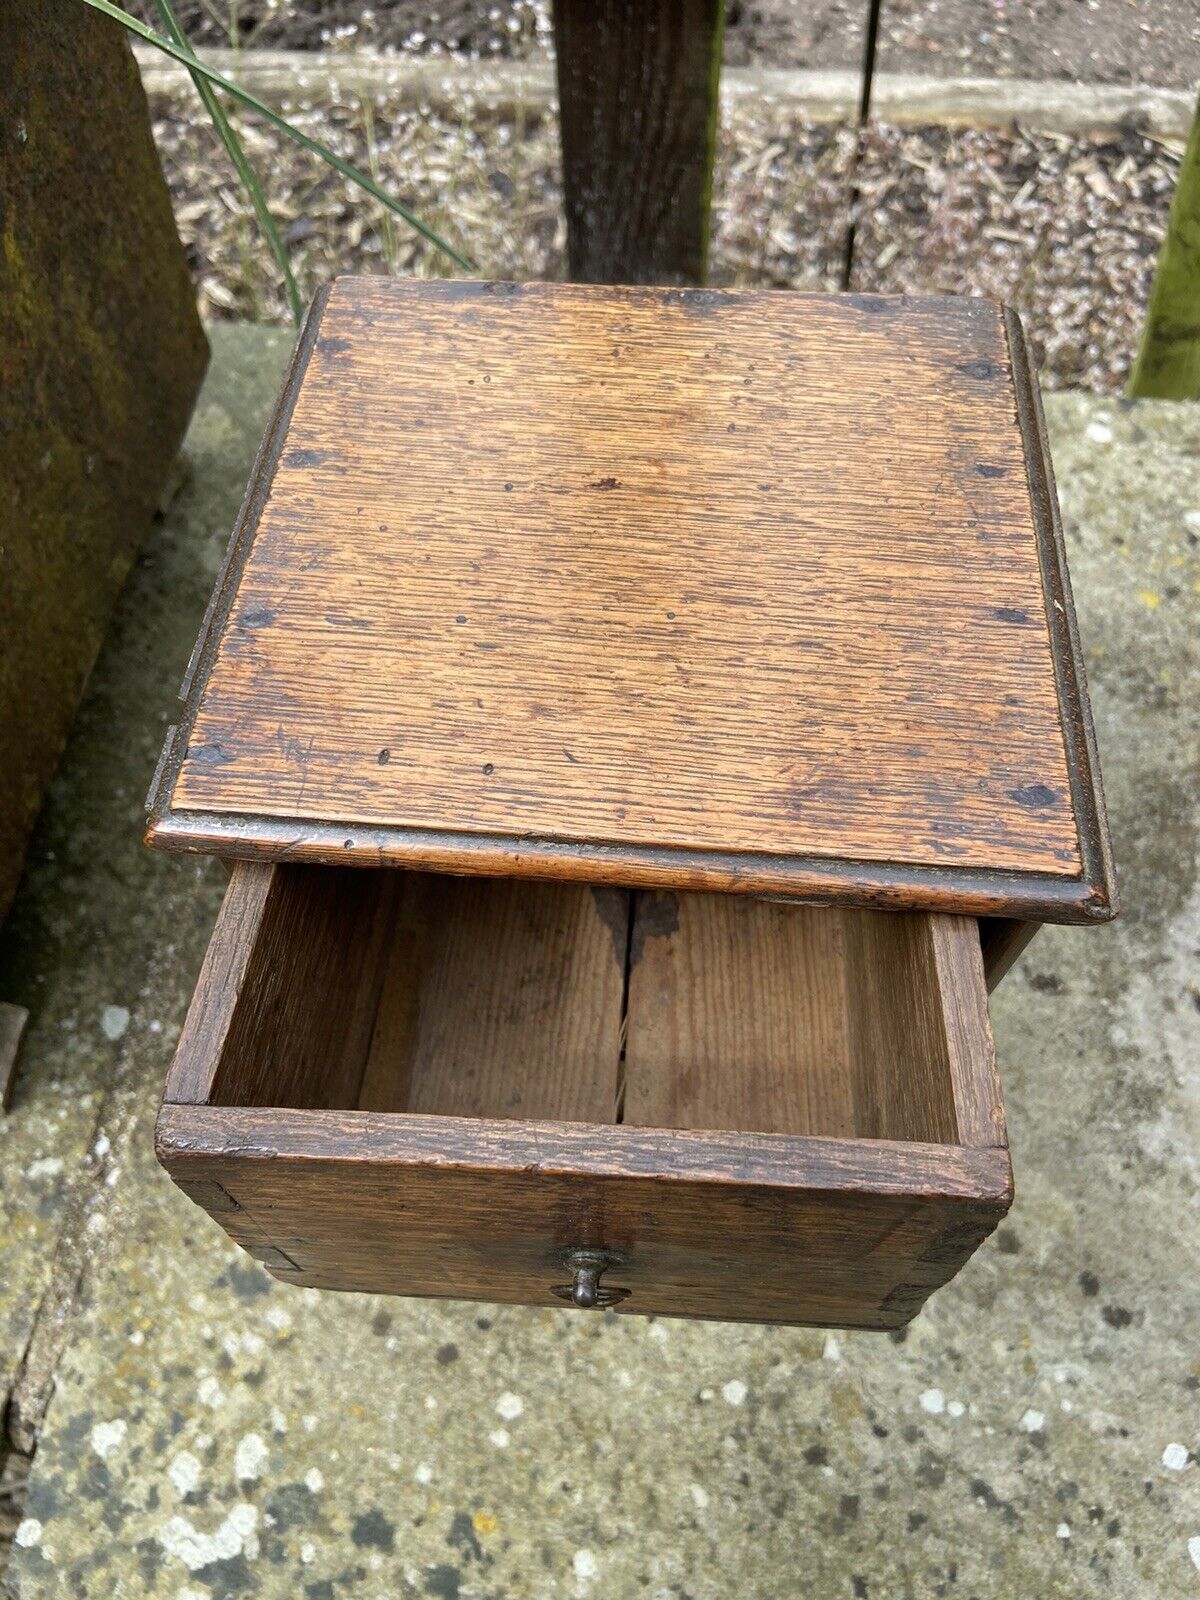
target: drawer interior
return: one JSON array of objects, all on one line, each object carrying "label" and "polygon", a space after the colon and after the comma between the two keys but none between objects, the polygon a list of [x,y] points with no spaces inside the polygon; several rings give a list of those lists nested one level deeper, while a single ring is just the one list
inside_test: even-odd
[{"label": "drawer interior", "polygon": [[236,869],[167,1097],[221,1106],[291,1107],[807,1135],[944,1144],[993,1142],[981,1129],[999,1118],[977,925],[972,919],[916,913],[788,906],[741,897],[599,890],[579,885],[322,867],[241,865]]}]

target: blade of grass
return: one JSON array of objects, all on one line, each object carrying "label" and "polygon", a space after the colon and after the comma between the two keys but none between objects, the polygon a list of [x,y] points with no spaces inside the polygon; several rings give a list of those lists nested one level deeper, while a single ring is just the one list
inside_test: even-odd
[{"label": "blade of grass", "polygon": [[[380,169],[375,129],[373,104],[369,95],[359,95],[358,99],[367,146],[368,167],[372,177],[378,181]],[[391,216],[384,216],[381,240],[384,257],[389,273],[395,274],[397,267],[397,254],[395,229]]]},{"label": "blade of grass", "polygon": [[264,118],[273,126],[338,172],[349,181],[368,193],[466,271],[475,272],[475,264],[445,240],[402,203],[389,194],[367,175],[339,156],[327,146],[303,132],[247,91],[208,66],[199,58],[163,37],[107,0],[81,0],[88,6],[113,20],[184,66]]},{"label": "blade of grass", "polygon": [[[238,136],[211,86],[198,72],[189,69],[192,80],[217,133],[248,195],[262,231],[280,270],[295,324],[299,327],[303,316],[303,306],[285,246],[275,224],[258,181]],[[178,46],[194,58],[194,53],[169,0],[154,0],[164,27]]]}]

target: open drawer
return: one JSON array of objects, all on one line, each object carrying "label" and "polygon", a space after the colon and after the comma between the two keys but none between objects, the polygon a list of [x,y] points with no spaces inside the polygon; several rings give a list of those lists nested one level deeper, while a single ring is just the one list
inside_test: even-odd
[{"label": "open drawer", "polygon": [[735,896],[635,893],[567,884],[330,867],[236,865],[171,1072],[157,1130],[158,1155],[177,1183],[281,1280],[330,1288],[534,1303],[617,1303],[627,1311],[888,1329],[903,1325],[994,1228],[1011,1201],[1011,1176],[975,920],[951,915],[787,906]]}]

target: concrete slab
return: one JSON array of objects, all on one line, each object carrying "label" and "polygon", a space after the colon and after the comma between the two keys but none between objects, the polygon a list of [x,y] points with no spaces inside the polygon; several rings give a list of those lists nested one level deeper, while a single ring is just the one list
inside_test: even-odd
[{"label": "concrete slab", "polygon": [[[21,1374],[38,1310],[51,1290],[74,1282],[87,1246],[88,1217],[99,1173],[98,1158],[89,1157],[100,1111],[116,1080],[147,958],[173,932],[165,898],[171,887],[180,897],[186,873],[141,848],[142,802],[183,672],[242,494],[259,433],[291,342],[285,331],[258,331],[246,342],[224,326],[213,331],[222,367],[196,411],[186,447],[194,474],[171,512],[155,524],[124,591],[64,757],[36,830],[20,892],[0,938],[0,1000],[29,1008],[31,1015],[19,1047],[9,1113],[0,1117],[0,1398],[8,1395]],[[212,896],[186,903],[182,913],[201,933],[211,919]],[[188,882],[220,875],[203,867]]]},{"label": "concrete slab", "polygon": [[[10,1576],[17,1596],[330,1597],[755,1596],[1174,1597],[1195,1594],[1200,1556],[1196,1320],[1199,892],[1196,881],[1200,408],[1113,405],[1062,395],[1049,406],[1127,911],[1115,929],[1043,933],[996,998],[995,1015],[1018,1178],[1018,1201],[1005,1227],[901,1339],[324,1295],[276,1285],[166,1183],[149,1149],[155,1101],[216,897],[185,865],[153,870],[125,934],[158,946],[136,996],[98,979],[98,993],[128,1006],[126,1119],[111,1130],[117,1181],[105,1189],[99,1246],[41,1439]],[[219,343],[200,425],[225,438],[203,469],[239,485],[257,422],[230,409],[260,342],[248,332]]]}]

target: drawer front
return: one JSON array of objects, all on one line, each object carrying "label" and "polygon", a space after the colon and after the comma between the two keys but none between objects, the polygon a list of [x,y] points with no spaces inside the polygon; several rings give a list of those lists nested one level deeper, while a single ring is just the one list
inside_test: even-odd
[{"label": "drawer front", "polygon": [[627,1291],[616,1308],[623,1312],[886,1329],[906,1324],[933,1290],[950,1278],[1002,1217],[1012,1196],[1008,1152],[1002,1148],[956,1149],[891,1142],[539,1124],[347,1112],[165,1105],[158,1127],[158,1155],[178,1184],[278,1278],[295,1284],[368,1292],[559,1305],[574,1280],[568,1255],[583,1248],[613,1256],[601,1287]]},{"label": "drawer front", "polygon": [[178,1047],[159,1123],[159,1155],[179,1184],[276,1275],[301,1284],[360,1291],[558,1305],[561,1295],[614,1300],[621,1311],[885,1328],[901,1325],[962,1263],[1003,1214],[1012,1192],[976,924],[964,918],[788,907],[718,896],[599,896],[583,887],[318,868],[237,868]]}]

